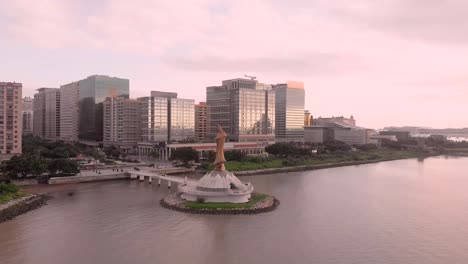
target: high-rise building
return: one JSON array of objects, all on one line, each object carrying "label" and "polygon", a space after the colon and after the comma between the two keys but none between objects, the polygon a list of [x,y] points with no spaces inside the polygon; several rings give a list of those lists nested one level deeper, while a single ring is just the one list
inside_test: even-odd
[{"label": "high-rise building", "polygon": [[206,88],[207,98],[207,137],[214,138],[217,131],[217,124],[221,125],[228,135],[228,139],[235,142],[250,141],[270,141],[274,140],[275,134],[275,93],[271,89],[271,85],[260,83],[258,81],[250,79],[233,79],[222,81],[222,86],[211,86]]},{"label": "high-rise building", "polygon": [[33,132],[33,99],[30,97],[24,97],[23,99],[22,112],[22,126],[23,134],[25,135],[34,133]]},{"label": "high-rise building", "polygon": [[194,138],[195,132],[195,123],[194,100],[190,99],[183,99],[177,98],[177,93],[170,93],[166,92],[152,91],[150,97],[144,97],[137,99],[141,102],[142,112],[142,137],[143,141],[152,142],[162,142],[181,141]]},{"label": "high-rise building", "polygon": [[62,139],[68,141],[103,141],[103,102],[108,97],[118,97],[129,98],[129,80],[101,75],[93,75],[85,79],[61,86],[61,117],[62,123],[61,127]]},{"label": "high-rise building", "polygon": [[195,105],[195,140],[201,142],[205,140],[207,131],[207,107],[205,102],[199,102],[201,103]]},{"label": "high-rise building", "polygon": [[167,98],[151,97],[143,97],[138,99],[141,103],[142,111],[141,109],[142,117],[142,140],[146,142],[166,142],[168,139],[168,102]]},{"label": "high-rise building", "polygon": [[169,125],[168,123],[169,131],[169,137],[168,141],[171,142],[176,141],[193,140],[195,135],[195,100],[191,99],[169,98]]},{"label": "high-rise building", "polygon": [[141,102],[134,99],[127,99],[119,97],[109,97],[103,102],[104,112],[104,135],[103,140],[104,146],[111,145],[118,146],[125,151],[137,146],[137,142],[141,141]]},{"label": "high-rise building", "polygon": [[304,126],[311,126],[313,123],[313,117],[309,111],[307,110],[305,110],[304,115]]},{"label": "high-rise building", "polygon": [[64,141],[71,142],[78,142],[79,106],[79,83],[77,82],[76,82],[60,86],[60,139]]},{"label": "high-rise building", "polygon": [[21,112],[22,104],[22,83],[0,82],[0,159],[9,159],[13,154],[22,154],[22,116]]},{"label": "high-rise building", "polygon": [[56,140],[60,139],[60,89],[56,88],[39,88],[34,96],[33,111],[34,111],[33,118],[34,125],[33,126],[33,135],[39,137],[50,140]]},{"label": "high-rise building", "polygon": [[304,110],[305,98],[304,83],[288,81],[287,83],[274,85],[273,88],[275,90],[276,98],[275,108],[276,112],[276,117],[275,119],[276,123],[275,127],[276,131],[276,141],[280,141],[284,142],[291,141],[303,141],[304,131]]}]

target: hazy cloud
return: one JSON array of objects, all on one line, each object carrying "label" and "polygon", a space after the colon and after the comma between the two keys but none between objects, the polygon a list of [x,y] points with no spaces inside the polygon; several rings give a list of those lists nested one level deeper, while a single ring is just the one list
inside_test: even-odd
[{"label": "hazy cloud", "polygon": [[[181,1],[165,0],[109,0],[85,1],[51,0],[0,1],[0,46],[10,62],[0,65],[3,79],[26,80],[25,87],[42,83],[47,75],[47,86],[58,86],[64,81],[71,81],[97,73],[123,76],[131,79],[132,96],[145,96],[148,90],[159,86],[169,90],[184,89],[185,96],[203,100],[204,87],[217,83],[223,78],[235,78],[244,73],[254,73],[262,78],[262,82],[284,81],[292,77],[305,82],[307,91],[314,96],[306,96],[307,107],[317,115],[356,115],[364,126],[383,126],[388,119],[396,119],[409,124],[418,119],[421,112],[435,114],[430,121],[435,126],[466,125],[466,118],[449,115],[462,107],[459,98],[467,99],[466,86],[468,80],[458,77],[466,75],[468,56],[468,16],[464,16],[468,8],[468,2],[451,0],[295,0],[291,1],[269,0],[238,0],[234,1],[202,0]],[[429,98],[443,98],[445,106],[440,113],[433,109],[433,104],[426,104],[414,98],[427,93]],[[444,94],[458,94],[456,98]],[[448,115],[452,116],[450,120],[443,118]],[[396,103],[399,111],[393,110]],[[332,104],[328,98],[334,98]]]},{"label": "hazy cloud", "polygon": [[310,75],[337,74],[361,70],[365,67],[363,62],[359,60],[359,56],[350,56],[327,53],[310,53],[299,56],[281,57],[263,57],[241,58],[233,58],[214,56],[208,56],[199,58],[183,57],[169,57],[162,60],[169,65],[178,69],[200,71],[243,72],[241,71],[252,72],[279,73],[297,74],[298,73]]},{"label": "hazy cloud", "polygon": [[338,19],[341,18],[350,19],[359,25],[365,25],[376,30],[385,31],[409,38],[438,42],[457,44],[466,44],[468,41],[468,18],[467,14],[468,6],[468,1],[462,0],[387,0],[383,1],[367,0],[359,0],[357,1],[341,1],[331,7]]}]

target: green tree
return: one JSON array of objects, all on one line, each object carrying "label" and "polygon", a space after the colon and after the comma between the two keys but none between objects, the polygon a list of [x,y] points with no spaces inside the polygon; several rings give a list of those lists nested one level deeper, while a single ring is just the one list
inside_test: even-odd
[{"label": "green tree", "polygon": [[356,145],[355,148],[357,148],[359,150],[363,151],[367,151],[376,150],[377,148],[378,147],[374,144],[364,144],[362,145]]},{"label": "green tree", "polygon": [[39,155],[46,158],[63,158],[76,157],[81,151],[80,147],[76,144],[74,145],[68,144],[62,141],[50,141],[28,135],[25,135],[22,142],[23,154],[32,155]]},{"label": "green tree", "polygon": [[289,157],[306,156],[310,156],[311,154],[311,149],[303,147],[293,143],[276,143],[266,147],[265,150],[268,153],[274,155],[278,157]]},{"label": "green tree", "polygon": [[31,174],[31,159],[29,155],[25,155],[23,154],[19,156],[15,155],[9,160],[3,161],[2,163],[1,170],[3,174],[8,176],[9,177],[14,178],[18,177],[18,175],[21,177],[26,177],[30,172]]},{"label": "green tree", "polygon": [[237,161],[241,161],[245,158],[246,154],[239,150],[230,150],[225,152],[225,156],[226,160]]},{"label": "green tree", "polygon": [[46,160],[41,157],[31,157],[30,162],[30,171],[33,176],[39,176],[46,172],[48,164]]},{"label": "green tree", "polygon": [[388,148],[390,149],[401,150],[403,147],[400,142],[388,140],[389,139],[386,139],[382,140],[382,147]]},{"label": "green tree", "polygon": [[351,150],[352,149],[351,146],[350,146],[344,142],[336,140],[332,140],[324,143],[324,149],[327,151],[332,152],[341,151],[346,152]]},{"label": "green tree", "polygon": [[159,157],[160,156],[158,151],[152,150],[149,155],[151,157],[155,159],[158,159]]},{"label": "green tree", "polygon": [[120,149],[115,146],[112,145],[112,146],[105,147],[103,150],[106,156],[109,157],[116,159],[118,159],[119,158],[121,153],[120,154]]},{"label": "green tree", "polygon": [[178,148],[172,151],[171,155],[170,160],[177,160],[183,162],[186,167],[190,161],[193,161],[198,162],[198,152],[192,148],[188,147],[184,147],[182,148]]},{"label": "green tree", "polygon": [[92,157],[96,160],[105,160],[105,154],[97,148],[95,147],[91,148],[86,149],[85,154]]},{"label": "green tree", "polygon": [[208,151],[205,153],[206,161],[210,162],[214,162],[216,156],[216,152],[214,151],[210,151],[212,150]]},{"label": "green tree", "polygon": [[79,165],[76,161],[71,160],[67,159],[58,159],[51,161],[48,165],[47,170],[50,175],[61,174],[76,174],[80,172]]}]

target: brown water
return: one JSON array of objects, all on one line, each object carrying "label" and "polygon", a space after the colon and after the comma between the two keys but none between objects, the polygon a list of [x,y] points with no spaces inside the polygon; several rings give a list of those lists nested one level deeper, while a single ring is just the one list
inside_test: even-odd
[{"label": "brown water", "polygon": [[414,159],[304,172],[243,178],[252,182],[258,191],[271,193],[281,200],[281,206],[274,212],[257,215],[226,216],[190,215],[161,208],[157,202],[170,190],[134,181],[118,181],[75,185],[75,195],[69,197],[66,190],[57,190],[48,205],[0,225],[0,263],[82,264],[87,263],[227,263],[373,263],[468,263],[468,158],[448,158],[437,157],[419,161]]}]

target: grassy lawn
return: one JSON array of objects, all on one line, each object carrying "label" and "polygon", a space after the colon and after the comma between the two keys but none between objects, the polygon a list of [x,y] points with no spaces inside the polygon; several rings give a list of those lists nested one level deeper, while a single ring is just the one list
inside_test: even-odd
[{"label": "grassy lawn", "polygon": [[196,209],[212,209],[221,208],[225,209],[236,208],[249,208],[255,205],[256,203],[265,199],[269,196],[265,194],[252,194],[252,196],[249,201],[250,202],[244,203],[203,203],[188,201],[185,202],[184,205],[189,208]]},{"label": "grassy lawn", "polygon": [[4,204],[12,200],[23,197],[27,195],[26,193],[22,192],[20,188],[14,185],[1,183],[0,186],[0,204]]},{"label": "grassy lawn", "polygon": [[270,168],[275,168],[282,167],[282,159],[276,159],[274,160],[258,162],[254,162],[234,161],[227,161],[225,165],[226,169],[230,171],[237,171],[254,170]]},{"label": "grassy lawn", "polygon": [[357,161],[370,161],[382,159],[395,159],[412,158],[418,156],[418,152],[409,151],[387,150],[375,150],[364,152],[366,151],[353,152],[338,154],[333,153],[329,154],[323,154],[317,157],[301,159],[293,159],[292,164],[286,163],[287,159],[277,159],[259,162],[239,161],[227,161],[225,165],[227,170],[234,171],[243,171],[273,168],[278,168],[287,166],[318,165],[331,163],[335,163]]}]

